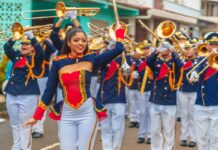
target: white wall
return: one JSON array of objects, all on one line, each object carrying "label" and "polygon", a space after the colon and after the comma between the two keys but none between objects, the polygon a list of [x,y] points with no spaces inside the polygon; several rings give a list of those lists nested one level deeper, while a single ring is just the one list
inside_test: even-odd
[{"label": "white wall", "polygon": [[155,0],[115,0],[118,2],[128,3],[129,4],[138,6],[143,7],[153,7],[153,1]]}]

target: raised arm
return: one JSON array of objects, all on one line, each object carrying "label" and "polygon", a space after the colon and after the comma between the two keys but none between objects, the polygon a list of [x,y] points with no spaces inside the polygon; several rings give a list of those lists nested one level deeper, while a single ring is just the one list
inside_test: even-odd
[{"label": "raised arm", "polygon": [[15,58],[15,53],[16,53],[14,49],[13,48],[14,43],[15,45],[16,40],[11,38],[12,39],[10,39],[4,44],[3,48],[5,53],[10,60],[13,60],[14,56]]},{"label": "raised arm", "polygon": [[117,42],[115,48],[112,50],[108,50],[108,51],[101,54],[97,56],[96,57],[94,61],[93,67],[94,70],[101,66],[106,65],[108,63],[123,52],[124,51],[124,47],[122,43],[121,42]]},{"label": "raised arm", "polygon": [[157,57],[159,53],[156,51],[154,52],[148,57],[146,61],[147,64],[151,69],[153,72],[155,67],[155,62]]}]

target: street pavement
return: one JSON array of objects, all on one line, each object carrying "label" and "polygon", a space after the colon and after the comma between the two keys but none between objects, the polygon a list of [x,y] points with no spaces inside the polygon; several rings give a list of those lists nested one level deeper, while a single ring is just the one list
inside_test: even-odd
[{"label": "street pavement", "polygon": [[[51,119],[47,118],[45,124],[45,136],[39,139],[33,139],[33,145],[32,150],[59,150],[58,142],[57,129],[57,123]],[[126,119],[126,130],[122,150],[150,150],[150,149],[149,145],[143,144],[138,144],[136,143],[137,137],[137,130],[139,130],[135,128],[133,129],[128,127],[129,123]],[[0,125],[0,150],[10,150],[12,143],[12,135],[8,119],[7,121],[1,124]],[[177,128],[176,132],[177,136],[176,141],[176,145],[175,150],[197,150],[197,148],[190,148],[186,147],[184,148],[179,146],[179,135],[180,125],[178,122],[176,128]],[[99,130],[95,145],[94,150],[102,150],[100,136],[100,130]]]}]

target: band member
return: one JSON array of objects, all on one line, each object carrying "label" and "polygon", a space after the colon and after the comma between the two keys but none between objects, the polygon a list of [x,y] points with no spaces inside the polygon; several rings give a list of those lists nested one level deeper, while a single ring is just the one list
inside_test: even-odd
[{"label": "band member", "polygon": [[120,150],[121,148],[124,134],[125,124],[125,109],[126,103],[125,86],[121,80],[121,68],[122,56],[119,56],[119,57],[115,59],[108,64],[102,67],[101,70],[101,77],[100,86],[97,97],[98,100],[103,102],[103,103],[107,109],[107,113],[108,117],[104,120],[100,122],[101,130],[102,136],[101,134],[102,144],[103,150]]},{"label": "band member", "polygon": [[[146,64],[146,60],[147,58],[151,53],[151,47],[152,45],[150,41],[148,40],[144,40],[143,43],[142,52],[143,50],[142,56],[139,60],[140,63],[139,63],[137,67],[139,75],[138,88],[138,92],[140,96],[138,97],[139,99],[140,124],[140,127],[138,133],[138,139],[137,143],[144,143],[145,141],[145,135],[146,137],[146,144],[150,144],[151,142],[151,124],[150,108],[150,104],[149,100],[151,91],[153,77],[152,73],[150,69]],[[142,81],[145,80],[147,81]]]},{"label": "band member", "polygon": [[132,73],[133,79],[134,77],[134,80],[131,86],[129,87],[128,88],[128,92],[125,93],[129,96],[127,96],[129,100],[129,117],[130,123],[129,127],[132,128],[139,128],[139,110],[137,108],[139,105],[139,101],[138,97],[139,99],[138,86],[138,75],[139,77],[136,66],[139,61],[138,62],[138,58],[133,55],[134,56],[130,56],[130,55],[126,58],[129,60],[127,60],[131,66],[132,67],[133,67],[135,71]]},{"label": "band member", "polygon": [[[147,59],[147,64],[151,69],[154,74],[154,82],[152,86],[151,94],[150,98],[151,106],[150,110],[151,116],[151,150],[169,150],[173,149],[175,136],[175,131],[176,109],[176,89],[180,86],[182,77],[182,67],[183,65],[178,56],[173,50],[171,41],[167,39],[167,40],[160,45],[155,52],[152,53]],[[162,127],[163,129],[163,136],[162,133]],[[164,134],[164,139],[163,137]]]},{"label": "band member", "polygon": [[28,37],[23,39],[21,43],[21,51],[16,51],[12,48],[16,41],[15,38],[10,39],[4,46],[5,53],[9,59],[13,62],[13,66],[11,76],[5,90],[7,94],[6,97],[6,105],[9,116],[12,129],[13,137],[13,143],[12,150],[22,149],[25,150],[31,150],[31,126],[23,127],[24,121],[29,118],[33,115],[37,106],[37,97],[40,93],[38,85],[36,80],[33,75],[40,67],[42,63],[43,59],[43,52],[42,48],[33,35],[32,30],[25,33]]},{"label": "band member", "polygon": [[[106,118],[106,110],[100,102],[92,99],[90,92],[90,84],[92,75],[92,71],[99,67],[100,65],[104,65],[123,52],[124,49],[122,43],[118,42],[116,43],[116,47],[112,50],[105,53],[97,56],[93,53],[87,55],[88,48],[87,37],[85,33],[82,29],[78,28],[79,29],[72,29],[68,32],[63,46],[62,55],[58,56],[53,62],[51,70],[49,75],[46,89],[39,104],[34,116],[30,119],[26,121],[25,125],[30,125],[34,124],[41,119],[47,107],[51,102],[59,82],[63,89],[64,97],[64,101],[55,105],[51,108],[52,112],[50,115],[53,119],[60,120],[60,144],[62,150],[78,149],[82,150],[93,149],[93,147],[96,135],[96,128],[98,124],[97,115],[100,120]],[[124,31],[125,30],[121,29],[116,30],[116,35],[117,39],[124,39]]]},{"label": "band member", "polygon": [[[199,65],[199,66],[196,71],[194,71],[191,75],[191,79],[195,78],[199,78],[198,82],[197,91],[197,97],[194,109],[194,120],[196,132],[196,136],[198,148],[200,150],[213,150],[218,149],[218,144],[217,146],[218,138],[218,100],[218,96],[217,92],[218,86],[218,77],[217,66],[212,64],[218,63],[217,62],[217,58],[211,59],[213,60],[211,61],[207,61],[211,58],[209,56],[209,58]],[[211,50],[216,56],[217,57],[218,39],[218,33],[214,32],[207,34],[205,38],[209,45],[208,46],[208,50]],[[198,73],[204,69],[208,64],[210,65],[202,74],[198,75],[197,73]],[[199,61],[203,59],[202,57]]]},{"label": "band member", "polygon": [[[39,34],[36,38],[43,48],[43,62],[40,70],[38,71],[41,73],[38,73],[37,78],[38,78],[37,80],[39,87],[40,91],[40,95],[39,100],[40,100],[43,93],[46,87],[47,79],[48,79],[49,69],[50,61],[50,57],[55,51],[55,49],[50,40],[51,39],[49,39],[45,37],[47,35],[42,35],[42,33],[39,33]],[[43,136],[44,131],[44,127],[43,127],[45,119],[46,119],[46,112],[41,120],[39,121],[33,126],[32,135],[33,138],[39,138]]]},{"label": "band member", "polygon": [[188,138],[190,138],[190,142],[188,144],[189,147],[195,147],[196,143],[195,129],[194,127],[193,116],[194,106],[197,94],[197,83],[191,83],[187,80],[186,76],[189,71],[196,65],[197,61],[196,54],[196,50],[190,42],[186,42],[185,46],[184,47],[184,51],[181,55],[181,56],[184,61],[183,60],[184,66],[184,71],[182,84],[179,90],[178,96],[181,113],[181,135],[180,139],[181,139],[180,145],[183,146],[187,146],[187,142]]}]

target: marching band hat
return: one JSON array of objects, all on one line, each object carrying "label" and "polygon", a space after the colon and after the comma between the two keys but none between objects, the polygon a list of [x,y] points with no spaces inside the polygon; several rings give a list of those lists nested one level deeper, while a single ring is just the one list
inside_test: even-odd
[{"label": "marching band hat", "polygon": [[207,43],[211,45],[218,45],[218,33],[216,32],[209,32],[211,33],[207,33],[204,37]]}]

